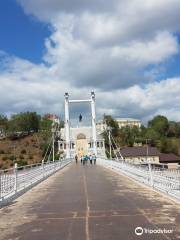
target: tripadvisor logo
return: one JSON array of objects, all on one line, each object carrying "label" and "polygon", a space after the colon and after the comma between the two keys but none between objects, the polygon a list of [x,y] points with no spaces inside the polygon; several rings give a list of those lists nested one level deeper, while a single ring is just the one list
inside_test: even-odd
[{"label": "tripadvisor logo", "polygon": [[135,230],[135,234],[139,236],[141,236],[143,233],[143,228],[141,227],[136,227]]},{"label": "tripadvisor logo", "polygon": [[138,236],[140,236],[144,234],[169,234],[173,233],[173,230],[171,229],[164,229],[166,228],[162,229],[158,228],[159,229],[149,229],[140,227],[136,227],[135,230],[135,234]]}]

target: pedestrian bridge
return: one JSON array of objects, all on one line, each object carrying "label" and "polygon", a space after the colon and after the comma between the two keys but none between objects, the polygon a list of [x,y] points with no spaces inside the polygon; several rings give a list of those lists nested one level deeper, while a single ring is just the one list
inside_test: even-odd
[{"label": "pedestrian bridge", "polygon": [[123,239],[127,240],[136,239],[180,239],[180,181],[178,172],[167,172],[166,170],[159,172],[152,170],[127,164],[121,161],[97,159],[97,165],[92,165],[88,164],[83,166],[80,162],[76,163],[70,159],[65,159],[62,161],[52,162],[35,166],[31,165],[20,169],[14,169],[1,173],[1,187],[0,232],[0,239],[45,240],[53,239],[74,240],[107,240],[111,239],[115,240]]},{"label": "pedestrian bridge", "polygon": [[[111,139],[109,130],[110,159],[105,159],[105,149],[104,140],[99,137],[96,130],[95,95],[93,91],[90,99],[82,100],[69,100],[68,92],[65,95],[65,120],[64,137],[59,143],[59,154],[65,145],[63,158],[55,161],[55,142],[58,135],[58,126],[54,124],[52,128],[52,136],[42,163],[19,167],[16,164],[12,169],[0,170],[0,240],[84,240],[120,240],[147,239],[160,240],[167,239],[171,240],[180,239],[180,170],[172,170],[153,168],[151,163],[147,161],[146,166],[142,165],[136,165],[126,162],[121,158],[111,159]],[[69,115],[69,103],[81,103],[82,102],[91,104],[91,126],[87,136],[72,138]],[[94,154],[98,156],[96,165],[76,163],[73,161],[72,156],[79,155]]]}]

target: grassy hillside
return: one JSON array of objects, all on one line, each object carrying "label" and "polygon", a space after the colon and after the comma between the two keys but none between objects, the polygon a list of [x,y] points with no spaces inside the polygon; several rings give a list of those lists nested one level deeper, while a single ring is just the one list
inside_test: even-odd
[{"label": "grassy hillside", "polygon": [[37,163],[42,161],[43,156],[44,148],[47,142],[47,136],[46,136],[41,133],[34,133],[23,138],[12,140],[8,139],[0,140],[0,169],[4,169],[12,167],[16,161],[19,165],[23,165]]}]

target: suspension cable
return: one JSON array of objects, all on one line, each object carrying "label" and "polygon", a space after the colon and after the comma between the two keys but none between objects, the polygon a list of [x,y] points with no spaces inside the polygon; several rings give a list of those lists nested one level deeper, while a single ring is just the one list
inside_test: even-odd
[{"label": "suspension cable", "polygon": [[111,133],[111,135],[112,139],[116,147],[116,148],[118,151],[122,159],[123,159],[123,157],[114,139],[112,135]]},{"label": "suspension cable", "polygon": [[52,140],[52,136],[49,143],[49,144],[47,148],[44,156],[43,161],[46,159],[47,154],[49,150],[50,145],[51,145]]},{"label": "suspension cable", "polygon": [[[123,159],[123,157],[120,151],[120,150],[117,145],[113,137],[111,131],[110,133],[110,137],[113,141],[114,144],[120,155],[121,159]],[[112,142],[110,141],[109,145],[110,143],[112,147],[114,152],[115,152],[114,149]],[[109,137],[107,132],[107,128],[105,131],[105,132],[107,135],[107,137]],[[105,123],[106,127],[107,126],[106,121],[106,119],[104,119]],[[115,153],[117,160],[118,158],[117,153]],[[108,153],[109,153],[109,152],[108,151]]]}]

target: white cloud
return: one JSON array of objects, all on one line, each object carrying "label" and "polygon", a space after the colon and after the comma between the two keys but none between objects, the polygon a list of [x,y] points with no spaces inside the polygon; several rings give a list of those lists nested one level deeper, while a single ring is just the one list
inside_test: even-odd
[{"label": "white cloud", "polygon": [[174,78],[170,79],[167,79],[160,82],[147,84],[144,88],[137,85],[124,90],[117,90],[111,93],[107,92],[103,92],[99,93],[99,102],[101,103],[100,110],[101,113],[105,112],[106,107],[108,104],[111,113],[117,116],[121,116],[125,117],[126,115],[133,117],[142,118],[145,120],[149,119],[149,118],[158,114],[163,114],[169,117],[169,119],[174,120],[180,121],[180,116],[179,112],[180,106],[180,98],[179,94],[180,88],[179,81],[180,83],[180,78]]},{"label": "white cloud", "polygon": [[29,109],[45,112],[63,112],[63,98],[64,92],[68,91],[76,98],[87,97],[93,88],[97,94],[97,109],[99,114],[106,112],[124,117],[128,116],[146,119],[158,113],[168,113],[170,117],[180,120],[178,113],[179,107],[179,78],[168,79],[157,82],[155,78],[161,66],[175,55],[179,53],[179,47],[176,35],[180,29],[180,0],[153,1],[133,0],[115,0],[111,1],[95,0],[90,1],[84,0],[75,0],[71,1],[63,0],[18,0],[26,13],[34,15],[38,19],[51,25],[52,33],[45,41],[46,53],[41,64],[34,64],[25,60],[6,56],[0,53],[2,60],[0,78],[0,88],[1,112],[14,112]]}]

